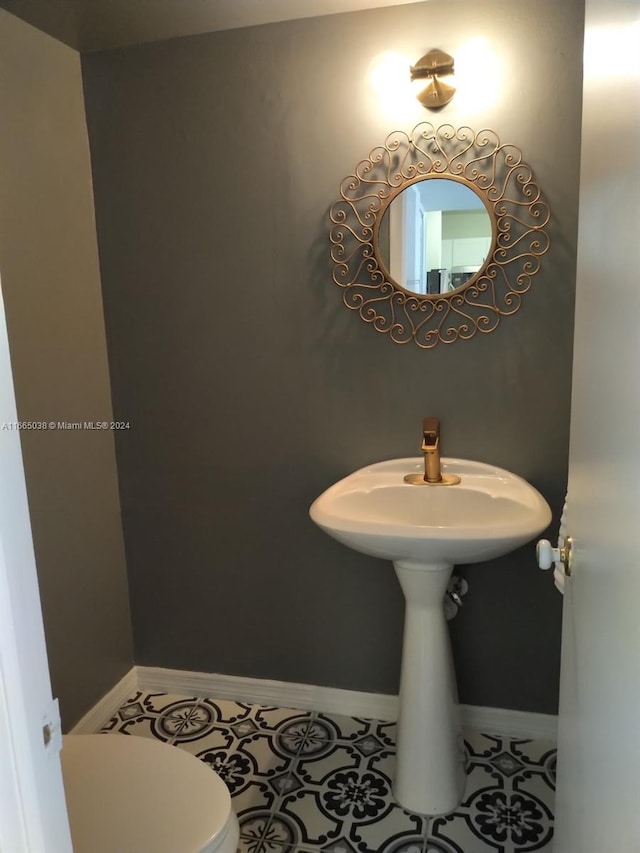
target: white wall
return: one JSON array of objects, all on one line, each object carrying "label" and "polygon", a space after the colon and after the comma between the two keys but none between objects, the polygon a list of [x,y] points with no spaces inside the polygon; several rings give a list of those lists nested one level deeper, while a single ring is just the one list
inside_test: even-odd
[{"label": "white wall", "polygon": [[[70,853],[71,843],[67,821],[59,756],[60,736],[60,721],[52,701],[20,445],[19,432],[10,427],[17,417],[16,412],[3,302],[0,294],[0,683],[0,850],[10,853],[21,851],[52,851]],[[43,724],[50,725],[54,735],[45,747],[43,736]]]}]

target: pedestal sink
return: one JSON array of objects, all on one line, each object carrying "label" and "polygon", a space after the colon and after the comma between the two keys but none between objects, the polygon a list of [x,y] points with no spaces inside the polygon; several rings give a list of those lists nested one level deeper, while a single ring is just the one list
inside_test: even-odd
[{"label": "pedestal sink", "polygon": [[424,460],[411,458],[379,462],[357,471],[327,489],[310,507],[310,518],[329,535],[361,553],[393,561],[406,601],[399,703],[396,773],[394,783],[394,797],[405,809],[431,815],[453,811],[462,799],[465,779],[463,747],[459,721],[456,683],[442,601],[454,564],[481,562],[501,556],[536,537],[552,521],[549,506],[537,490],[519,476],[484,463],[451,458],[442,460],[442,473],[460,476],[460,483],[452,486],[419,486],[403,482],[404,475],[424,471]]}]

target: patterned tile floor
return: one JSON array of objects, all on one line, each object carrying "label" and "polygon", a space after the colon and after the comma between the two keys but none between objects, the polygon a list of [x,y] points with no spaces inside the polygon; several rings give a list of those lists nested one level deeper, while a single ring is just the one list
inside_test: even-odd
[{"label": "patterned tile floor", "polygon": [[157,738],[193,754],[217,772],[228,786],[240,824],[240,853],[514,853],[518,851],[551,851],[556,751],[552,742],[522,740],[465,731],[468,779],[463,801],[453,814],[430,818],[403,810],[393,799],[391,792],[395,755],[395,723],[217,700],[138,692],[130,698],[101,730]]}]

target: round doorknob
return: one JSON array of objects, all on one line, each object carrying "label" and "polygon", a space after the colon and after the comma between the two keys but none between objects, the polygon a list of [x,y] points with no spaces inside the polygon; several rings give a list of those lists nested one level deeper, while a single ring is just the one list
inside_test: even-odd
[{"label": "round doorknob", "polygon": [[560,557],[558,548],[554,548],[549,540],[542,539],[538,541],[536,548],[536,556],[539,568],[543,570],[548,570],[552,568],[556,561],[559,561]]},{"label": "round doorknob", "polygon": [[543,539],[538,541],[536,548],[536,555],[539,568],[545,570],[551,569],[555,563],[560,562],[563,564],[564,570],[567,576],[571,575],[572,563],[572,538],[567,536],[562,547],[553,547],[549,540]]}]

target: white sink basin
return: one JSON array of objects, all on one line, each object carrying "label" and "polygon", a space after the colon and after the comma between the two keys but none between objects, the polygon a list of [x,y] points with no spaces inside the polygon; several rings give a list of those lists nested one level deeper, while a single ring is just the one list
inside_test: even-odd
[{"label": "white sink basin", "polygon": [[465,761],[451,651],[442,602],[454,564],[478,562],[501,556],[536,537],[552,520],[546,500],[528,483],[512,473],[486,464],[456,459],[442,459],[442,473],[457,475],[462,479],[457,485],[412,485],[404,482],[404,475],[424,473],[424,463],[421,457],[380,462],[357,471],[327,489],[310,507],[311,518],[328,534],[356,551],[392,561],[405,598],[405,620],[399,698],[396,765],[393,789],[396,800],[409,811],[432,815],[451,813],[462,800],[465,782]]},{"label": "white sink basin", "polygon": [[310,507],[311,519],[332,537],[357,551],[396,562],[424,564],[445,563],[449,565],[484,561],[504,555],[537,536],[551,521],[550,508],[538,491],[523,479],[507,471],[487,464],[459,459],[442,459],[442,472],[460,476],[461,483],[450,486],[417,486],[403,482],[404,474],[424,472],[424,462],[420,457],[380,462],[358,470],[327,489]]}]

